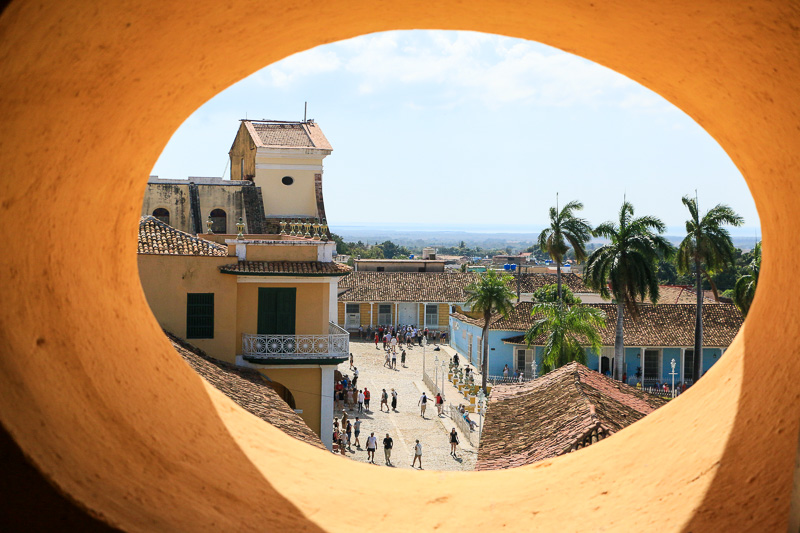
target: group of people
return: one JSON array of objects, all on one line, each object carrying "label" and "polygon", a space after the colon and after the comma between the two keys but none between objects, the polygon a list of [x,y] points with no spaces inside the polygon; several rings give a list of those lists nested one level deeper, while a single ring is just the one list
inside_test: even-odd
[{"label": "group of people", "polygon": [[371,397],[371,393],[366,386],[362,389],[357,389],[358,369],[355,367],[353,380],[350,380],[346,374],[341,379],[334,384],[334,409],[337,411],[343,411],[345,407],[349,410],[357,410],[358,412],[369,411],[369,406]]},{"label": "group of people", "polygon": [[[437,392],[436,396],[433,400],[435,404],[437,411],[437,416],[441,417],[443,413],[444,404],[444,400],[441,395],[442,394]],[[429,399],[424,391],[418,401],[418,405],[420,408],[420,415],[424,420],[427,404]]]},{"label": "group of people", "polygon": [[380,325],[373,329],[371,326],[367,326],[366,330],[360,325],[358,335],[361,340],[369,339],[373,339],[377,350],[379,343],[383,343],[383,349],[391,348],[394,350],[398,345],[402,346],[404,344],[410,348],[415,345],[422,346],[425,338],[428,342],[437,344],[446,343],[447,335],[447,331],[435,330],[429,330],[429,328],[418,328],[412,325],[386,326]]}]

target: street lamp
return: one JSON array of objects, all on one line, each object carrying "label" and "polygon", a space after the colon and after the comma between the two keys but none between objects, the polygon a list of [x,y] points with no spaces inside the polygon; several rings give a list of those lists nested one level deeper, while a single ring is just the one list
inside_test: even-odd
[{"label": "street lamp", "polygon": [[478,447],[480,449],[480,444],[482,432],[482,428],[483,420],[485,413],[485,405],[488,399],[485,394],[483,389],[481,388],[478,393],[478,406],[479,424]]},{"label": "street lamp", "polygon": [[672,372],[670,374],[672,377],[672,390],[671,394],[673,399],[675,396],[675,379],[676,371],[675,373],[676,364],[676,360],[673,358],[670,363]]},{"label": "street lamp", "polygon": [[434,382],[435,386],[434,388],[438,388],[438,378],[439,362],[438,355],[436,355],[434,360],[435,378]]},{"label": "street lamp", "polygon": [[448,359],[444,358],[441,361],[441,378],[442,384],[441,389],[440,389],[443,395],[443,400],[444,398],[444,387],[446,371],[447,364],[447,360]]},{"label": "street lamp", "polygon": [[425,374],[426,370],[426,354],[427,338],[423,337],[422,343],[423,347],[423,374]]}]

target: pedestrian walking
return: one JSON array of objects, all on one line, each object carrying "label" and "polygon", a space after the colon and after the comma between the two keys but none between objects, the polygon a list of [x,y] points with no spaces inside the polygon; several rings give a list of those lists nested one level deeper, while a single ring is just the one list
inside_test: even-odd
[{"label": "pedestrian walking", "polygon": [[385,404],[387,408],[387,412],[389,412],[388,399],[388,395],[385,389],[382,389],[380,410],[383,412],[383,407]]},{"label": "pedestrian walking", "polygon": [[348,448],[351,448],[352,428],[352,424],[348,419],[345,432],[346,434],[347,440],[347,444]]},{"label": "pedestrian walking", "polygon": [[385,358],[384,367],[392,368],[391,367],[391,363],[390,358],[391,356],[389,351],[387,350],[385,353]]},{"label": "pedestrian walking", "polygon": [[401,355],[401,363],[404,368],[406,367],[406,351],[404,350],[402,350]]},{"label": "pedestrian walking", "polygon": [[391,358],[391,367],[389,368],[396,369],[397,360],[397,356],[395,352],[393,352]]},{"label": "pedestrian walking", "polygon": [[422,464],[422,445],[418,439],[416,441],[414,458],[412,464],[412,469],[416,464],[418,460],[419,463],[419,469],[421,470],[423,469]]},{"label": "pedestrian walking", "polygon": [[437,393],[435,400],[435,404],[437,409],[437,417],[441,417],[443,413],[443,398],[441,397],[441,393]]},{"label": "pedestrian walking", "polygon": [[424,391],[418,402],[418,406],[419,405],[421,409],[420,413],[423,418],[425,418],[425,412],[427,404],[428,399]]},{"label": "pedestrian walking", "polygon": [[391,405],[393,411],[396,411],[397,403],[397,399],[398,395],[396,390],[393,387],[391,390],[391,394],[392,398]]},{"label": "pedestrian walking", "polygon": [[455,458],[457,458],[456,452],[456,448],[459,443],[458,435],[455,428],[453,427],[449,435],[450,439],[451,451],[451,455]]},{"label": "pedestrian walking", "polygon": [[374,338],[375,348],[376,350],[380,348],[378,346],[379,340],[379,333],[376,332]]},{"label": "pedestrian walking", "polygon": [[359,450],[361,448],[359,440],[360,431],[361,423],[362,423],[359,418],[360,417],[356,417],[353,425],[355,441],[356,446]]},{"label": "pedestrian walking", "polygon": [[354,357],[353,353],[350,353],[350,369],[352,370],[354,367]]},{"label": "pedestrian walking", "polygon": [[385,456],[385,464],[388,466],[392,466],[391,459],[391,453],[393,445],[393,441],[389,434],[390,433],[386,433],[386,437],[383,439],[383,443]]},{"label": "pedestrian walking", "polygon": [[369,411],[370,397],[371,394],[365,385],[364,392],[364,403],[365,409],[368,413]]},{"label": "pedestrian walking", "polygon": [[362,412],[365,398],[364,394],[362,390],[358,390],[358,412]]},{"label": "pedestrian walking", "polygon": [[377,440],[373,433],[367,438],[366,447],[367,447],[368,461],[374,465],[374,456],[377,446]]}]

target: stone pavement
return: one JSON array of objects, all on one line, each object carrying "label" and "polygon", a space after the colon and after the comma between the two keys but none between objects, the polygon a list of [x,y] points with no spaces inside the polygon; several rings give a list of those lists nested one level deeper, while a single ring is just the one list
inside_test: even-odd
[{"label": "stone pavement", "polygon": [[[354,409],[346,412],[353,422],[358,415],[362,421],[360,438],[361,448],[356,448],[354,436],[351,448],[347,450],[346,456],[354,460],[367,462],[366,439],[373,431],[379,442],[374,463],[384,467],[383,439],[388,432],[393,440],[392,462],[395,468],[411,468],[416,438],[423,446],[423,468],[427,470],[473,470],[477,457],[477,449],[470,445],[469,441],[458,429],[460,442],[456,459],[450,455],[449,432],[454,426],[449,418],[446,401],[443,417],[438,417],[431,392],[424,384],[422,378],[423,348],[419,346],[407,349],[406,368],[401,363],[400,348],[397,357],[397,369],[390,369],[384,366],[385,354],[381,346],[376,351],[374,342],[362,342],[354,338],[350,344],[350,350],[354,355],[354,364],[359,369],[358,389],[366,387],[371,391],[370,411],[359,413]],[[443,346],[440,351],[434,351],[434,345],[428,345],[425,350],[426,364],[432,378],[434,356],[451,358],[455,351],[449,347]],[[382,389],[386,389],[391,404],[391,388],[398,392],[397,412],[380,412],[380,400]],[[464,402],[453,385],[446,382],[446,399],[456,404]],[[420,416],[419,399],[424,390],[430,399],[424,419]],[[353,374],[347,361],[339,366],[339,370],[352,378]],[[341,410],[333,415],[341,420]],[[476,414],[471,416],[478,422]]]}]

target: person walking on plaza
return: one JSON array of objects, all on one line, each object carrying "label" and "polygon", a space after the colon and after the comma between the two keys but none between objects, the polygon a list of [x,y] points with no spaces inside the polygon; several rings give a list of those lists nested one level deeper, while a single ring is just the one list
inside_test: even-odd
[{"label": "person walking on plaza", "polygon": [[347,440],[347,444],[348,448],[351,448],[352,430],[352,424],[348,419],[345,432],[346,434]]},{"label": "person walking on plaza", "polygon": [[428,399],[424,391],[418,402],[418,406],[419,405],[421,409],[420,413],[421,417],[425,418],[425,412],[427,404]]},{"label": "person walking on plaza", "polygon": [[383,442],[385,457],[385,464],[388,466],[392,466],[391,459],[391,454],[393,443],[392,439],[387,432],[386,436],[383,440]]},{"label": "person walking on plaza", "polygon": [[449,439],[451,447],[451,455],[455,458],[457,458],[456,452],[456,448],[459,443],[458,435],[455,428],[452,428],[451,433],[450,431]]},{"label": "person walking on plaza", "polygon": [[397,356],[396,352],[392,352],[391,361],[391,367],[389,368],[396,369],[397,360]]},{"label": "person walking on plaza", "polygon": [[355,444],[358,449],[360,449],[361,448],[359,439],[361,423],[362,423],[359,418],[360,417],[356,417],[353,425],[355,440]]},{"label": "person walking on plaza", "polygon": [[406,352],[404,348],[401,353],[401,363],[404,368],[406,368]]},{"label": "person walking on plaza", "polygon": [[385,353],[385,358],[384,367],[392,368],[391,367],[390,357],[390,352],[387,350]]},{"label": "person walking on plaza", "polygon": [[373,432],[367,439],[366,445],[368,457],[368,461],[374,465],[374,456],[377,446],[377,438],[375,437]]},{"label": "person walking on plaza", "polygon": [[443,398],[441,397],[441,393],[437,393],[435,400],[435,404],[437,409],[437,417],[441,417],[443,413]]},{"label": "person walking on plaza", "polygon": [[382,389],[380,410],[383,412],[383,407],[385,404],[387,408],[387,412],[389,412],[388,399],[388,395],[385,389]]},{"label": "person walking on plaza", "polygon": [[379,340],[379,334],[380,333],[376,332],[374,337],[375,347],[376,350],[380,348],[378,346]]},{"label": "person walking on plaza", "polygon": [[363,412],[363,407],[365,398],[364,394],[362,390],[358,390],[358,412]]},{"label": "person walking on plaza", "polygon": [[415,450],[414,458],[412,464],[412,469],[416,464],[419,460],[419,469],[421,470],[423,469],[422,464],[422,446],[419,440],[417,438],[414,450]]},{"label": "person walking on plaza", "polygon": [[350,369],[351,371],[354,367],[354,356],[352,352],[350,354]]},{"label": "person walking on plaza", "polygon": [[397,399],[398,395],[396,390],[393,387],[391,390],[392,401],[391,402],[391,407],[393,411],[396,411],[397,403]]},{"label": "person walking on plaza", "polygon": [[371,394],[365,385],[364,392],[364,404],[366,412],[369,412],[370,396]]}]

